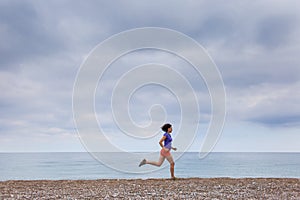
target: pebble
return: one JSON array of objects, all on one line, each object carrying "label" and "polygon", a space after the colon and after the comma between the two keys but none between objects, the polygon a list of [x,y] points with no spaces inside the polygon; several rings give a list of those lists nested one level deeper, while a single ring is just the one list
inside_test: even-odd
[{"label": "pebble", "polygon": [[0,199],[66,199],[70,200],[81,199],[293,199],[300,199],[300,179],[296,179],[256,178],[235,179],[227,178],[187,178],[173,181],[168,179],[156,179],[140,180],[142,179],[130,180],[121,179],[115,180],[66,180],[52,181],[48,180],[26,181],[4,181],[0,182]]}]

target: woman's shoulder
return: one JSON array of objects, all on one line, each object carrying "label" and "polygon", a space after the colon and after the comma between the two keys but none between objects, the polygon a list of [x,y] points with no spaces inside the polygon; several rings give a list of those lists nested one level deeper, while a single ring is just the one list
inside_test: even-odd
[{"label": "woman's shoulder", "polygon": [[164,136],[168,138],[172,136],[169,134],[169,133],[165,132],[163,136]]}]

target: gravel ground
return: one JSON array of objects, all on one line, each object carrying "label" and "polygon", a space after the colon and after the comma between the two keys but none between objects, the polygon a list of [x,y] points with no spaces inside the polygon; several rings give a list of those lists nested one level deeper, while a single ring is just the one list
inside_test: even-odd
[{"label": "gravel ground", "polygon": [[184,179],[171,180],[167,179],[149,179],[143,180],[139,179],[129,180],[122,179],[118,180],[113,179],[93,180],[60,180],[56,181],[50,180],[43,180],[25,181],[21,180],[13,181],[6,181],[0,182],[0,199],[90,199],[300,199],[300,179],[254,178],[236,179],[226,178],[212,178],[208,179],[198,178],[186,178]]}]

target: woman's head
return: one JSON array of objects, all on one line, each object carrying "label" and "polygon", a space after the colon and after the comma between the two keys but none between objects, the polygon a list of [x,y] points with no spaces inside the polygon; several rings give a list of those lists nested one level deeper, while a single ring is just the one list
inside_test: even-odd
[{"label": "woman's head", "polygon": [[160,128],[165,132],[171,133],[172,131],[172,125],[168,123],[166,124],[165,124]]}]

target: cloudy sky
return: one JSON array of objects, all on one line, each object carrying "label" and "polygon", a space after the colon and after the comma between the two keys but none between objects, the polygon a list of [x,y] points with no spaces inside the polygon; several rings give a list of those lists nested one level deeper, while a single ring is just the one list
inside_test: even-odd
[{"label": "cloudy sky", "polygon": [[[226,90],[226,120],[223,131],[214,151],[259,151],[300,152],[300,56],[300,1],[285,0],[243,1],[119,1],[34,1],[0,0],[0,7],[0,145],[0,152],[73,151],[85,151],[78,136],[73,118],[72,103],[73,86],[79,69],[84,60],[96,45],[113,35],[133,28],[150,27],[159,27],[171,29],[181,32],[192,38],[204,47],[217,66],[222,76]],[[107,137],[123,149],[130,151],[152,151],[158,149],[157,140],[161,137],[160,133],[151,139],[136,140],[130,139],[115,126],[110,109],[110,95],[115,83],[132,67],[153,62],[164,64],[180,71],[195,87],[200,101],[201,119],[199,123],[199,132],[189,151],[199,151],[210,120],[210,100],[201,77],[193,80],[193,73],[186,63],[177,57],[166,52],[151,50],[144,50],[127,55],[114,62],[97,88],[95,104],[98,120],[102,124]],[[181,113],[175,96],[164,88],[150,84],[135,92],[129,104],[132,119],[141,126],[149,123],[148,111],[154,103],[164,105],[166,120],[173,123],[175,136]],[[161,122],[153,116],[153,123],[157,125]],[[147,73],[145,77],[154,76],[158,73]],[[174,145],[179,144],[175,137]]]}]

